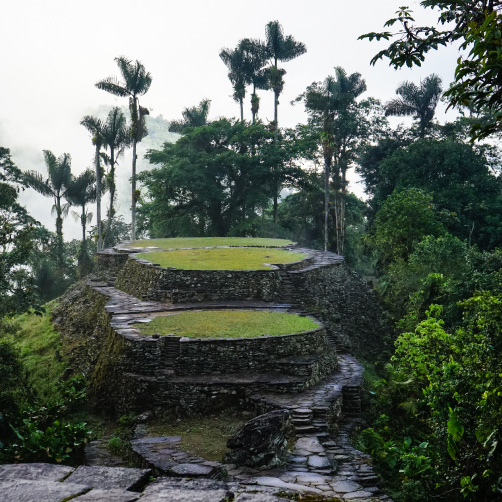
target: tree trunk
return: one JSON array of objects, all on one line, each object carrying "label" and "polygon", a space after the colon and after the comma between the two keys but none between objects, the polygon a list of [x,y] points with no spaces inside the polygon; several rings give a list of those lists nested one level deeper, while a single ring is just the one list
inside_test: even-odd
[{"label": "tree trunk", "polygon": [[81,223],[82,229],[82,244],[85,244],[86,238],[86,233],[85,235],[86,227],[86,218],[85,209],[85,205],[86,204],[82,205]]},{"label": "tree trunk", "polygon": [[328,244],[328,230],[329,208],[329,183],[330,165],[330,161],[325,156],[325,204],[324,227],[324,252],[327,252]]},{"label": "tree trunk", "polygon": [[131,218],[132,216],[131,229],[131,239],[134,241],[136,237],[136,176],[136,138],[133,138],[132,155],[133,155],[132,164],[132,175],[131,179],[132,189],[131,194],[132,192]]},{"label": "tree trunk", "polygon": [[243,98],[241,98],[239,99],[240,103],[240,116],[241,122],[244,122],[243,113]]},{"label": "tree trunk", "polygon": [[275,225],[277,225],[277,221],[278,203],[278,199],[279,185],[277,177],[275,177],[274,182],[274,190],[273,211],[273,221]]},{"label": "tree trunk", "polygon": [[274,91],[274,140],[277,141],[278,139],[278,105],[279,93],[278,93]]},{"label": "tree trunk", "polygon": [[62,270],[64,264],[63,251],[63,246],[62,223],[61,197],[61,196],[57,194],[55,203],[56,207],[56,224],[57,246],[57,256],[58,264],[61,270]]},{"label": "tree trunk", "polygon": [[113,216],[114,197],[115,191],[115,169],[114,148],[110,146],[110,200],[108,213],[107,218],[107,224],[105,232],[105,237],[104,239],[105,243],[105,247],[109,247],[110,240],[111,224]]},{"label": "tree trunk", "polygon": [[98,144],[96,144],[95,159],[96,181],[96,203],[97,211],[96,209],[97,223],[97,248],[98,252],[102,250],[102,241],[101,218],[101,176],[100,169],[99,154],[100,148]]}]

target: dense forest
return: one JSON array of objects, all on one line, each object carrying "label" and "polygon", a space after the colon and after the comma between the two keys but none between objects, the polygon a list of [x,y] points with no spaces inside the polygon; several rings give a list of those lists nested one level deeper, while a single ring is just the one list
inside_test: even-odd
[{"label": "dense forest", "polygon": [[[393,100],[383,103],[367,89],[363,74],[349,73],[337,66],[323,81],[313,82],[291,103],[279,102],[287,79],[287,63],[309,50],[273,20],[266,25],[264,40],[242,39],[235,48],[221,48],[221,72],[227,71],[238,118],[221,117],[210,121],[210,99],[188,104],[180,118],[169,121],[168,129],[142,105],[153,78],[141,62],[118,56],[116,73],[96,83],[98,88],[124,99],[129,108],[112,107],[104,120],[91,115],[81,117],[95,158],[93,169],[73,175],[70,154],[44,151],[45,171],[24,171],[13,163],[7,144],[0,147],[0,460],[61,461],[71,459],[89,431],[71,413],[85,397],[81,378],[66,380],[56,389],[39,388],[30,373],[36,371],[19,342],[20,320],[30,313],[46,320],[55,299],[77,280],[93,272],[95,253],[122,240],[144,237],[240,236],[289,238],[303,246],[342,254],[351,267],[372,281],[389,317],[387,340],[379,361],[365,361],[368,393],[366,425],[354,439],[358,447],[371,454],[395,501],[502,500],[502,357],[502,182],[500,140],[502,100],[500,93],[502,18],[498,1],[441,2],[425,0],[420,3],[439,12],[438,26],[416,26],[409,10],[403,7],[386,25],[395,32],[367,33],[364,38],[388,41],[389,46],[374,57],[373,64],[386,57],[394,67],[421,65],[430,50],[455,42],[465,48],[451,85],[433,74],[419,81],[402,81]],[[47,197],[56,221],[56,233],[47,230],[18,203],[19,190],[34,190]],[[130,224],[117,212],[117,166],[125,149],[132,149]],[[146,158],[152,167],[137,174],[137,145],[148,135],[149,125],[158,134],[177,133],[177,141],[166,141],[160,149],[149,149]],[[280,110],[287,106],[304,107],[309,119],[293,128],[280,127]],[[82,224],[82,240],[67,242],[63,239],[64,220],[71,214]],[[434,111],[442,98],[459,112],[454,122],[438,124]],[[350,170],[357,172],[364,182],[366,197],[363,201],[349,191]],[[261,99],[274,100],[274,119],[266,124],[260,118]],[[387,117],[412,117],[408,125],[391,126]],[[46,327],[48,344],[55,344],[52,328]]]}]

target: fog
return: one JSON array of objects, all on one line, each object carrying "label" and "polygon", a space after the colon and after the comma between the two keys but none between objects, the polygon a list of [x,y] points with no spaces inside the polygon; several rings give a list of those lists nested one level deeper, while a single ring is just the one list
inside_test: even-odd
[{"label": "fog", "polygon": [[[92,165],[94,152],[89,134],[79,123],[83,115],[104,113],[111,106],[127,106],[127,99],[117,98],[95,88],[95,82],[109,76],[120,76],[113,58],[120,55],[141,61],[152,75],[153,83],[148,93],[141,98],[141,105],[149,108],[152,116],[162,115],[167,120],[179,118],[184,107],[198,104],[204,97],[212,100],[210,118],[238,115],[238,104],[234,102],[226,68],[218,56],[223,47],[234,48],[242,37],[263,38],[266,22],[278,19],[286,32],[307,45],[307,54],[282,65],[287,71],[279,112],[280,126],[293,126],[306,119],[302,106],[288,104],[314,81],[323,80],[338,65],[350,72],[360,72],[367,83],[367,95],[385,101],[393,98],[396,87],[404,80],[419,81],[433,72],[442,76],[445,88],[452,79],[457,55],[454,47],[431,53],[424,67],[395,71],[384,62],[370,67],[369,60],[384,45],[356,39],[363,33],[382,30],[383,24],[399,7],[401,0],[361,0],[357,3],[337,0],[286,0],[242,2],[226,0],[173,2],[162,0],[148,0],[144,2],[116,1],[19,0],[2,4],[3,23],[0,38],[3,48],[3,77],[0,82],[2,101],[0,116],[0,145],[11,149],[13,159],[20,168],[45,172],[42,150],[49,149],[57,155],[71,153],[73,173],[77,174]],[[52,231],[55,227],[51,211],[52,202],[27,189],[20,197],[31,213]],[[130,173],[130,151],[120,161],[118,191],[119,212],[127,215],[130,199],[127,184]],[[273,119],[273,94],[261,90],[260,118],[265,121]],[[68,217],[64,223],[65,239],[80,238],[79,224]],[[437,16],[432,12],[423,12],[416,1],[410,3],[420,21],[434,22]],[[150,168],[142,158],[146,148],[161,147],[162,139],[152,142],[144,141],[139,150],[141,169]],[[350,189],[358,194],[363,193],[354,176]],[[445,107],[441,105],[436,116],[443,122]],[[245,102],[245,116],[250,119],[249,102]]]}]

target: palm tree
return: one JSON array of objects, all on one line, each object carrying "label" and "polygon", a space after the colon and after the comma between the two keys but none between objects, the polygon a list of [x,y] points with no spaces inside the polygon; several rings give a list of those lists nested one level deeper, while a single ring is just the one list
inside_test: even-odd
[{"label": "palm tree", "polygon": [[120,82],[114,77],[109,77],[97,83],[96,87],[117,96],[124,97],[129,97],[129,106],[131,118],[131,126],[130,130],[132,141],[132,171],[131,182],[132,204],[131,208],[132,222],[131,230],[132,236],[132,240],[135,240],[136,221],[136,203],[139,197],[136,188],[136,146],[148,133],[145,121],[145,116],[149,114],[148,109],[144,108],[139,105],[138,97],[145,94],[149,90],[152,80],[150,73],[146,71],[142,63],[137,60],[134,63],[130,60],[122,56],[115,59],[124,81]]},{"label": "palm tree", "polygon": [[104,126],[102,122],[98,118],[91,116],[85,116],[80,123],[82,125],[92,134],[92,142],[95,147],[95,162],[96,190],[96,206],[97,228],[97,252],[101,251],[103,247],[101,220],[101,193],[102,191],[101,186],[102,170],[100,164],[100,152],[104,142],[103,134]]},{"label": "palm tree", "polygon": [[45,179],[41,174],[35,171],[28,171],[24,173],[24,179],[27,185],[43,195],[54,198],[54,204],[52,210],[56,215],[57,255],[58,266],[62,269],[64,265],[63,244],[63,219],[68,213],[71,204],[66,204],[62,205],[62,199],[65,195],[71,181],[71,157],[67,152],[56,158],[52,152],[48,150],[44,150],[44,159],[48,173],[48,178]]},{"label": "palm tree", "polygon": [[273,64],[268,70],[268,74],[269,84],[274,93],[274,125],[277,139],[278,121],[278,112],[279,96],[283,89],[284,84],[283,77],[286,71],[278,68],[278,61],[287,62],[307,52],[304,44],[295,40],[291,35],[284,36],[283,28],[278,21],[271,21],[266,26],[266,46],[269,57],[273,60]]},{"label": "palm tree", "polygon": [[73,205],[80,206],[81,210],[80,214],[72,210],[72,214],[76,222],[80,219],[82,230],[82,241],[78,256],[78,265],[81,278],[91,271],[92,267],[92,262],[89,257],[87,249],[86,226],[92,219],[93,214],[86,209],[87,204],[96,201],[96,175],[91,169],[87,169],[77,177],[73,177],[69,186],[65,194],[65,198]]},{"label": "palm tree", "polygon": [[442,92],[442,80],[437,74],[431,74],[421,81],[420,86],[408,81],[403,82],[395,91],[400,97],[392,100],[385,104],[385,116],[411,116],[418,121],[419,133],[419,138],[424,138],[427,129],[431,127],[437,105]]},{"label": "palm tree", "polygon": [[109,113],[106,121],[102,129],[102,135],[104,147],[110,149],[110,155],[105,157],[105,161],[111,167],[106,178],[110,196],[109,206],[105,232],[104,233],[104,247],[109,245],[111,225],[114,214],[114,206],[116,186],[115,181],[115,170],[118,158],[123,154],[125,148],[129,146],[131,142],[131,137],[130,132],[126,124],[126,118],[122,111],[119,107],[114,107]]},{"label": "palm tree", "polygon": [[86,243],[86,224],[92,220],[92,214],[86,210],[87,203],[95,202],[96,198],[96,175],[91,169],[87,169],[77,177],[73,177],[65,194],[65,197],[71,205],[80,206],[81,210],[81,214],[71,211],[75,218],[79,219],[82,227],[82,243]]},{"label": "palm tree", "polygon": [[208,120],[207,120],[209,112],[211,100],[207,99],[203,99],[198,106],[190,107],[185,108],[182,112],[182,119],[171,121],[168,131],[183,134],[186,129],[204,126],[208,124]]},{"label": "palm tree", "polygon": [[255,123],[258,114],[260,97],[256,94],[256,89],[268,89],[267,74],[264,67],[268,58],[267,48],[261,40],[248,39],[244,39],[239,42],[238,49],[243,51],[244,59],[244,68],[246,79],[246,83],[251,83],[253,90],[251,97],[251,102],[252,122]]},{"label": "palm tree", "polygon": [[222,49],[220,53],[220,57],[229,70],[228,77],[233,86],[234,92],[233,96],[234,100],[240,104],[240,118],[242,123],[244,121],[243,108],[243,104],[246,92],[247,79],[245,53],[239,45],[236,49]]},{"label": "palm tree", "polygon": [[342,255],[344,246],[345,214],[345,199],[347,183],[346,174],[351,159],[346,140],[355,133],[352,126],[355,121],[352,106],[358,96],[366,90],[366,85],[360,74],[355,73],[348,76],[342,68],[335,67],[335,77],[329,75],[323,83],[313,82],[307,89],[296,101],[303,100],[311,122],[318,131],[324,164],[324,185],[325,194],[324,229],[324,251],[327,252],[328,242],[329,201],[330,178],[333,162],[337,170],[340,192],[336,192],[335,207],[335,218],[337,242],[337,251]]}]

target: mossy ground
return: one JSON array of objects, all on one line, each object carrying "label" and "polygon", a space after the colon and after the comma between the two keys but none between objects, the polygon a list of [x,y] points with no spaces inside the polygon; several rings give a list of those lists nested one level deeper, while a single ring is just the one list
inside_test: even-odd
[{"label": "mossy ground", "polygon": [[196,238],[168,238],[162,239],[140,240],[131,242],[130,247],[142,247],[155,246],[164,249],[172,249],[205,247],[224,246],[258,246],[284,247],[294,245],[290,240],[281,239],[261,238],[229,237],[198,237]]},{"label": "mossy ground", "polygon": [[282,249],[266,248],[220,248],[202,249],[195,249],[164,251],[137,254],[137,256],[144,259],[158,264],[162,267],[170,267],[193,270],[264,270],[273,268],[269,264],[280,263],[289,263],[302,260],[307,255]]},{"label": "mossy ground", "polygon": [[277,312],[249,310],[220,310],[216,311],[196,311],[157,317],[148,323],[134,324],[143,334],[152,335],[157,333],[161,335],[172,334],[179,336],[202,338],[237,338],[262,336],[266,334],[273,335],[281,335],[307,331],[317,328],[318,324],[309,318],[293,314]]},{"label": "mossy ground", "polygon": [[227,451],[226,442],[236,432],[238,428],[252,417],[241,410],[228,409],[223,413],[213,413],[208,415],[179,418],[171,417],[160,419],[148,426],[148,433],[149,437],[164,436],[182,436],[181,444],[184,450],[206,459],[220,461]]},{"label": "mossy ground", "polygon": [[46,312],[40,316],[33,313],[26,313],[14,318],[13,322],[16,327],[16,332],[12,335],[7,335],[15,347],[20,351],[21,359],[27,373],[28,382],[42,400],[50,400],[56,398],[57,386],[66,367],[66,363],[60,355],[61,347],[60,335],[54,329],[51,319],[51,312],[56,302],[52,301],[45,306]]}]

